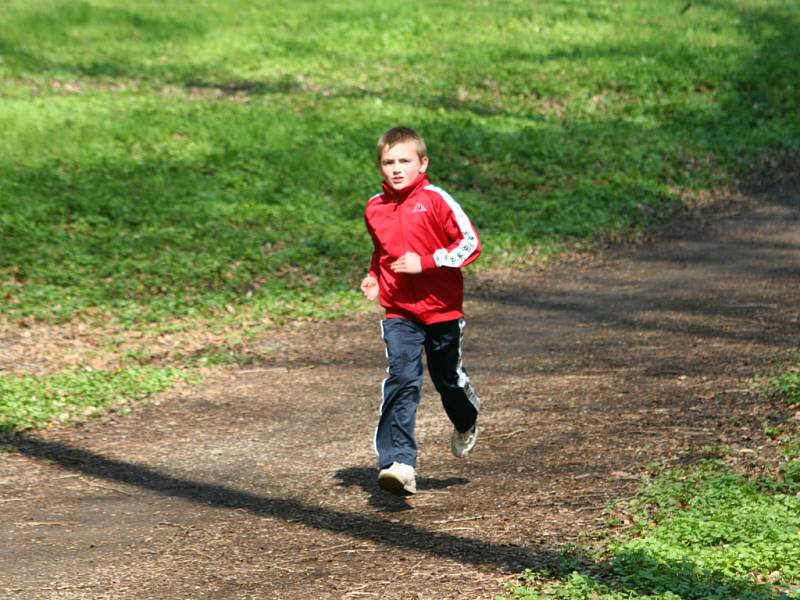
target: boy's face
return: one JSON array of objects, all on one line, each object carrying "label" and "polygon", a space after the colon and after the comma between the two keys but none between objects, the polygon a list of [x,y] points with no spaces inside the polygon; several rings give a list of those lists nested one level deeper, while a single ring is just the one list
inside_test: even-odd
[{"label": "boy's face", "polygon": [[428,157],[419,157],[416,143],[412,141],[398,142],[392,146],[384,148],[381,154],[380,169],[383,178],[390,187],[395,190],[400,190],[411,184],[420,174],[426,171],[428,164]]}]

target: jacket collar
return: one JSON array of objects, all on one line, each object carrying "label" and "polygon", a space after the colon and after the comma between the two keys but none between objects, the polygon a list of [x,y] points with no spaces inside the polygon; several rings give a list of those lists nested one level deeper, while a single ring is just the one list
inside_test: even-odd
[{"label": "jacket collar", "polygon": [[382,181],[383,194],[386,199],[394,202],[401,203],[416,191],[423,188],[429,184],[429,182],[425,173],[420,173],[416,180],[408,186],[399,190],[395,190],[388,185],[385,181]]}]

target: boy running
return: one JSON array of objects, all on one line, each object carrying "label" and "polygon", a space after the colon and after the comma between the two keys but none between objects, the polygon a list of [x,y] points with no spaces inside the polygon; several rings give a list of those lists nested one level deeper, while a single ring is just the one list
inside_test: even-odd
[{"label": "boy running", "polygon": [[467,456],[475,444],[479,432],[476,423],[480,401],[462,364],[463,314],[463,277],[460,269],[476,259],[481,251],[481,243],[471,222],[457,202],[443,190],[430,184],[426,176],[429,161],[424,140],[413,129],[396,126],[383,134],[377,144],[376,153],[384,191],[368,200],[365,213],[366,225],[374,244],[370,268],[360,287],[369,300],[379,299],[386,312],[381,327],[389,364],[388,375],[382,386],[383,399],[375,439],[379,470],[378,482],[381,488],[398,495],[410,495],[416,492],[415,476],[417,448],[414,432],[423,379],[422,352],[424,348],[429,372],[447,415],[454,426],[451,442],[452,452],[459,457]]}]

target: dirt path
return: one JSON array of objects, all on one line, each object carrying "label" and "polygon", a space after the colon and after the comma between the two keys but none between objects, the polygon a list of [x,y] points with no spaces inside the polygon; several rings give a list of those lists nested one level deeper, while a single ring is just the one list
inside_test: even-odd
[{"label": "dirt path", "polygon": [[419,495],[407,501],[384,495],[376,486],[371,440],[385,365],[375,314],[345,323],[305,325],[279,339],[263,339],[275,357],[253,369],[225,374],[186,396],[143,407],[124,419],[114,417],[20,441],[19,452],[0,461],[0,597],[31,600],[42,598],[240,599],[259,598],[491,598],[510,572],[539,565],[578,534],[601,524],[605,502],[634,492],[650,460],[673,456],[688,445],[732,441],[757,445],[768,405],[747,393],[748,380],[797,348],[800,288],[800,193],[796,190],[683,227],[678,222],[668,240],[541,272],[486,276],[471,282],[466,363],[484,400],[483,436],[472,458],[462,462],[448,454],[449,426],[427,382],[417,428],[421,444]]}]

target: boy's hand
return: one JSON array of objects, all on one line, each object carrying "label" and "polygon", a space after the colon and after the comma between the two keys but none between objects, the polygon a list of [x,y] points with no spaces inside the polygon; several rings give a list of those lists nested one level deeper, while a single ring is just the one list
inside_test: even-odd
[{"label": "boy's hand", "polygon": [[409,252],[399,258],[393,263],[390,266],[393,271],[399,273],[414,274],[422,272],[421,260],[418,254]]},{"label": "boy's hand", "polygon": [[378,281],[374,277],[368,276],[363,279],[361,283],[360,288],[368,300],[372,301],[376,300],[379,294],[379,288]]}]

